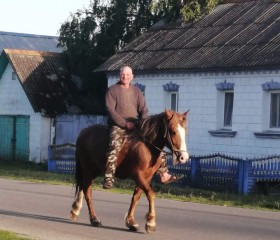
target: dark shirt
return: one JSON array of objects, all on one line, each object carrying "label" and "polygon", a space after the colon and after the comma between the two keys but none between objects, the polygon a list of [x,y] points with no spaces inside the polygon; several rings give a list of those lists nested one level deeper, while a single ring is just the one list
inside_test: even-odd
[{"label": "dark shirt", "polygon": [[131,85],[127,88],[124,88],[119,82],[109,87],[106,93],[105,100],[106,108],[108,116],[108,125],[115,125],[125,129],[126,125],[126,121],[131,118],[136,119],[142,120],[148,117],[148,111],[145,99],[142,92],[137,86]]}]

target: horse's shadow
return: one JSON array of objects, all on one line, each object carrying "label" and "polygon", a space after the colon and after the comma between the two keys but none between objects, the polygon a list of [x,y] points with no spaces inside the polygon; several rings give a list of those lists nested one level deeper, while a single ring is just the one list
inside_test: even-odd
[{"label": "horse's shadow", "polygon": [[[77,221],[72,221],[68,219],[64,218],[53,217],[41,215],[32,214],[17,212],[14,211],[0,210],[0,215],[12,216],[16,217],[25,218],[36,219],[41,220],[54,222],[63,223],[74,225],[77,225],[90,227],[91,226],[90,224],[75,222]],[[128,232],[132,232],[128,230],[129,229],[115,227],[102,225],[100,228],[117,231]],[[140,234],[146,234],[143,232],[134,232]]]}]

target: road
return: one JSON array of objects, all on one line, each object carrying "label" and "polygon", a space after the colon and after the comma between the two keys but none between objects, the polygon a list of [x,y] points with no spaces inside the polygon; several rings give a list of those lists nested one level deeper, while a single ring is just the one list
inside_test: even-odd
[{"label": "road", "polygon": [[53,185],[12,180],[0,178],[0,229],[13,231],[24,235],[31,236],[35,239],[42,240],[109,240],[113,239],[124,240],[137,239],[161,240],[165,239],[180,240],[186,239],[191,240],[248,240],[279,239],[280,233],[280,212],[262,211],[239,208],[216,206],[161,199],[156,199],[157,221],[157,229],[155,233],[150,234],[146,234],[144,229],[145,223],[144,217],[147,211],[147,202],[146,198],[142,197],[137,210],[136,219],[140,225],[140,229],[138,233],[129,232],[124,225],[124,216],[129,206],[131,196],[127,194],[118,194],[107,191],[94,191],[94,203],[98,216],[102,221],[103,227],[99,228],[95,228],[90,226],[85,202],[79,219],[75,222],[69,221],[69,216],[70,208],[74,198],[74,188],[69,186]]}]

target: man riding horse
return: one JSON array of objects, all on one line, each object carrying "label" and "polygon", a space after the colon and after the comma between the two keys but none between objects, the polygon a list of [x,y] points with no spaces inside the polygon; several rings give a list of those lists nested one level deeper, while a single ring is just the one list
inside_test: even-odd
[{"label": "man riding horse", "polygon": [[[120,69],[120,78],[117,83],[108,88],[105,99],[108,118],[108,123],[110,130],[109,139],[109,146],[107,154],[107,161],[104,181],[103,188],[110,189],[113,187],[117,163],[117,158],[125,139],[126,131],[132,131],[136,129],[142,121],[148,117],[148,109],[143,95],[141,91],[138,87],[131,84],[133,77],[133,73],[132,68],[126,65]],[[161,180],[164,184],[177,181],[179,178],[168,173],[165,154],[162,154],[162,163],[157,172],[160,176]]]}]

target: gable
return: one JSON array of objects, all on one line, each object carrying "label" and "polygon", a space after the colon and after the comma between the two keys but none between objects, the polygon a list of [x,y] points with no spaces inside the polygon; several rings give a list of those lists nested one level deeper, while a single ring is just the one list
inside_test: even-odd
[{"label": "gable", "polygon": [[64,55],[57,53],[44,52],[24,50],[5,49],[3,52],[10,63],[17,76],[20,83],[33,108],[34,112],[39,112],[44,115],[52,116],[58,113],[63,113],[67,111],[67,101],[69,97],[69,90],[67,84],[69,81],[69,77],[66,69]]}]

